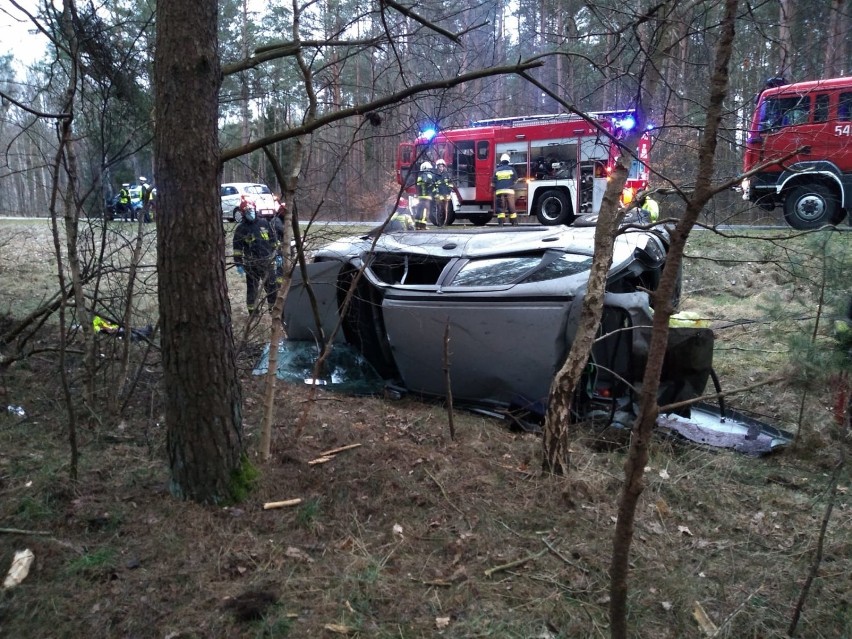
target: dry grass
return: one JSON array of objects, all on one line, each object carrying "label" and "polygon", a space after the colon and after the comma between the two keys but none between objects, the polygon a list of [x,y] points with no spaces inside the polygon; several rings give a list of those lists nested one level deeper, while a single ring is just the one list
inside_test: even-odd
[{"label": "dry grass", "polygon": [[[503,423],[465,413],[456,414],[456,441],[450,440],[444,407],[411,399],[353,398],[322,392],[311,400],[305,387],[278,388],[273,461],[261,466],[259,484],[246,502],[227,508],[210,508],[173,500],[169,495],[156,373],[139,389],[127,417],[88,424],[81,433],[82,455],[79,484],[68,484],[66,417],[57,392],[54,360],[46,355],[13,365],[3,376],[3,405],[22,405],[27,417],[0,414],[0,527],[31,530],[28,534],[0,533],[0,568],[6,570],[16,549],[31,547],[37,560],[22,586],[0,595],[0,637],[329,637],[340,636],[388,638],[442,637],[608,637],[608,565],[625,449],[582,428],[576,432],[571,478],[541,476],[538,436],[510,432]],[[825,393],[814,395],[807,447],[758,460],[663,439],[654,441],[632,549],[630,623],[632,637],[677,639],[704,636],[692,614],[698,602],[725,638],[783,636],[814,553],[837,443],[830,438]],[[852,542],[847,474],[829,527],[822,566],[800,623],[800,637],[852,637]],[[738,385],[773,370],[766,344],[786,353],[782,340],[750,327],[717,330],[724,386]],[[686,309],[711,312],[719,326],[740,318],[761,319],[755,301],[738,304],[729,283],[687,263]],[[740,405],[795,415],[800,395],[793,388],[767,387],[741,398]],[[261,417],[262,381],[248,373],[252,359],[244,358],[245,424],[249,451],[254,449]],[[358,443],[326,464],[308,465],[323,450]],[[299,497],[298,507],[264,511],[263,503]],[[308,425],[298,442],[290,439],[296,419],[307,409]],[[743,266],[744,272],[768,278],[755,286],[762,294],[774,277]],[[735,280],[745,276],[733,266],[717,266]],[[11,309],[7,288],[0,288],[0,299]],[[239,293],[232,291],[232,306],[241,307]],[[0,262],[6,282],[6,249]],[[739,254],[740,248],[712,245]],[[731,298],[731,311],[718,300]]]}]

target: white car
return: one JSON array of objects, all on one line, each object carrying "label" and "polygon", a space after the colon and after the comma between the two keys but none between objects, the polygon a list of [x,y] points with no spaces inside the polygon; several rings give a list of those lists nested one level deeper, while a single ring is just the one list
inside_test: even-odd
[{"label": "white car", "polygon": [[221,185],[220,192],[222,217],[236,222],[241,221],[243,209],[248,205],[253,205],[259,216],[272,217],[278,207],[278,201],[267,185],[258,183],[226,183]]}]

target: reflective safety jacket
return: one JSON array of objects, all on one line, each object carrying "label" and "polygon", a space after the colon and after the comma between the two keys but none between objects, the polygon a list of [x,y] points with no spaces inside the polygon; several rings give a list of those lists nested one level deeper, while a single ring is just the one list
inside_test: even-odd
[{"label": "reflective safety jacket", "polygon": [[397,211],[393,215],[385,227],[385,231],[398,231],[411,230],[415,228],[414,220],[408,212],[401,212]]},{"label": "reflective safety jacket", "polygon": [[416,184],[417,190],[417,196],[422,199],[431,199],[435,193],[435,182],[436,176],[431,171],[427,170],[419,173]]},{"label": "reflective safety jacket", "polygon": [[233,255],[235,264],[248,268],[261,266],[265,268],[271,263],[276,251],[276,241],[267,220],[263,218],[257,218],[253,222],[244,217],[235,230],[233,240]]},{"label": "reflective safety jacket", "polygon": [[493,176],[492,181],[492,185],[495,190],[495,195],[506,194],[513,194],[515,183],[518,177],[514,168],[507,163],[505,164],[500,164]]},{"label": "reflective safety jacket", "polygon": [[650,222],[656,222],[659,218],[659,204],[654,200],[650,198],[646,197],[644,202],[641,208],[647,213]]},{"label": "reflective safety jacket", "polygon": [[118,198],[118,202],[125,205],[130,203],[131,199],[130,194],[128,189],[123,187],[119,192]]}]

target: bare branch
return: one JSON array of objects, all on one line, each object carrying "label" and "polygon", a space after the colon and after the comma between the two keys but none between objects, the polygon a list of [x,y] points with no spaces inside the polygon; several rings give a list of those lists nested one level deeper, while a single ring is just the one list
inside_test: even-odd
[{"label": "bare branch", "polygon": [[385,40],[382,36],[360,40],[308,40],[286,41],[257,48],[249,58],[227,65],[223,65],[222,70],[224,76],[230,75],[256,67],[263,63],[273,60],[297,55],[305,48],[336,47],[378,47]]},{"label": "bare branch", "polygon": [[0,98],[13,104],[19,108],[37,117],[60,119],[67,119],[73,117],[68,113],[51,114],[35,110],[19,102],[3,91],[0,91]]},{"label": "bare branch", "polygon": [[447,38],[460,45],[461,41],[459,36],[448,31],[427,20],[410,9],[392,0],[380,0],[380,4],[388,6],[396,10],[400,13],[418,22],[424,26]]},{"label": "bare branch", "polygon": [[542,61],[525,61],[514,65],[503,67],[492,67],[468,73],[449,79],[422,83],[365,104],[342,109],[305,122],[303,125],[279,132],[239,147],[223,150],[220,159],[222,163],[250,153],[271,144],[310,133],[331,123],[356,115],[362,115],[399,102],[414,95],[437,89],[448,89],[481,78],[504,74],[520,74],[524,71],[542,66]]}]

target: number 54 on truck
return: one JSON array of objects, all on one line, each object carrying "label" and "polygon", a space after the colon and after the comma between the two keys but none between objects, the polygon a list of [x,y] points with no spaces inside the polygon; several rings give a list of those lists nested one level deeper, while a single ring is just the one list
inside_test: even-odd
[{"label": "number 54 on truck", "polygon": [[746,142],[743,171],[750,174],[742,183],[744,198],[767,210],[781,206],[787,223],[793,228],[804,230],[842,222],[852,207],[852,76],[788,84],[781,78],[772,79],[758,97],[756,108]]}]

